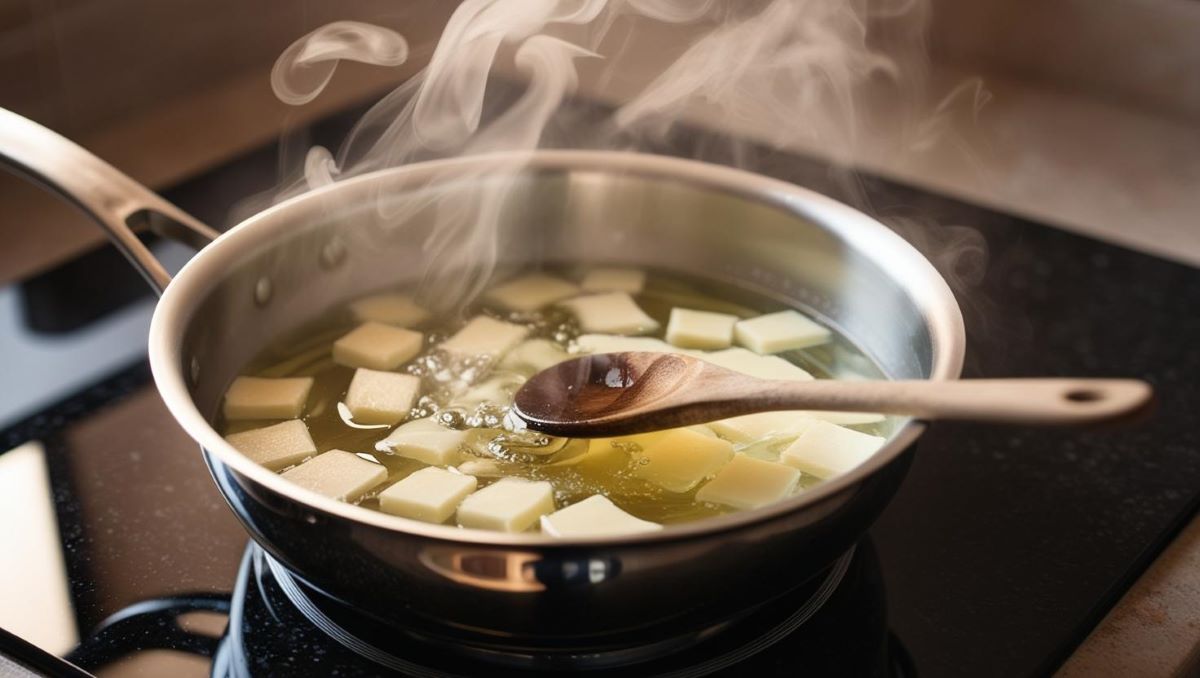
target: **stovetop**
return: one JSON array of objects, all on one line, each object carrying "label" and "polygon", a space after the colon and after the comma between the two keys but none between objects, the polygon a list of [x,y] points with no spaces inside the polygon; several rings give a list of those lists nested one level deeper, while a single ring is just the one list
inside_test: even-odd
[{"label": "stovetop", "polygon": [[[1141,377],[1155,384],[1162,402],[1153,418],[1127,428],[1073,432],[939,422],[923,437],[903,488],[858,549],[835,599],[749,664],[726,671],[783,676],[834,657],[873,657],[866,675],[973,676],[1042,676],[1057,667],[1193,513],[1200,498],[1200,434],[1191,421],[1199,407],[1200,270],[874,178],[847,185],[813,160],[763,151],[757,170],[864,206],[901,231],[947,274],[964,309],[968,333],[966,377],[1057,375]],[[295,666],[324,668],[345,659],[366,674],[380,667],[343,656],[344,645],[311,633],[285,599],[218,494],[195,446],[173,422],[151,386],[146,365],[138,363],[1,432],[0,450],[37,440],[20,453],[46,464],[47,489],[29,492],[31,509],[53,507],[42,541],[62,556],[61,603],[29,612],[43,625],[59,626],[42,644],[55,655],[69,652],[76,637],[87,637],[107,618],[137,603],[158,622],[107,639],[80,662],[111,661],[105,675],[250,675],[233,669],[261,667],[281,641],[309,660]],[[28,514],[0,514],[0,535],[37,523]],[[757,622],[763,634],[804,604],[794,601]],[[48,576],[46,567],[19,568],[32,551],[4,554],[16,571]],[[716,646],[703,644],[676,657],[679,667],[693,665]],[[123,650],[169,645],[200,654],[144,652],[118,658]],[[230,607],[251,632],[222,635]],[[871,630],[837,623],[841,617],[872,618],[879,623]],[[423,662],[426,653],[405,645],[403,659]],[[8,636],[0,645],[5,652],[30,651]],[[240,580],[242,594],[231,606],[226,595]],[[951,258],[943,247],[952,240],[959,246]],[[186,189],[175,198],[191,208]],[[977,258],[986,249],[986,270]]]}]

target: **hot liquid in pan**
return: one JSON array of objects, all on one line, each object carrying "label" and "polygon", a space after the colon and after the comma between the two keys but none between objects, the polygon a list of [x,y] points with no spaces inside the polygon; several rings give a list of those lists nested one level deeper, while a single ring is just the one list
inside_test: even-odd
[{"label": "hot liquid in pan", "polygon": [[[708,493],[700,491],[715,478],[716,470],[688,488],[646,472],[655,459],[648,459],[643,448],[655,442],[644,437],[600,441],[554,438],[531,431],[506,430],[506,406],[517,387],[539,369],[528,361],[477,356],[451,356],[437,348],[476,315],[485,315],[526,329],[525,341],[540,340],[541,351],[557,350],[566,358],[584,350],[597,333],[585,333],[580,321],[595,322],[576,313],[571,298],[598,293],[590,290],[549,289],[543,285],[499,302],[487,295],[460,317],[396,318],[424,336],[418,355],[387,371],[416,376],[421,390],[407,415],[408,421],[431,417],[447,430],[464,431],[452,461],[440,466],[476,478],[478,491],[506,477],[549,482],[555,507],[560,510],[600,494],[624,512],[641,520],[664,525],[705,518],[738,510],[733,504],[702,500],[707,496],[723,496],[712,487]],[[356,369],[334,361],[334,342],[363,324],[348,305],[267,346],[241,374],[269,378],[310,377],[313,381],[301,415],[318,453],[340,449],[381,465],[387,477],[350,501],[379,511],[381,492],[430,464],[383,450],[378,445],[395,427],[384,424],[364,425],[351,418],[344,404]],[[726,284],[652,271],[631,299],[658,328],[641,336],[662,339],[671,325],[673,308],[710,312],[748,319],[786,309],[774,300]],[[817,378],[882,377],[872,361],[836,332],[826,344],[775,354]],[[695,431],[727,442],[741,468],[745,458],[780,463],[782,454],[797,440],[794,432],[771,433],[750,441],[714,426]],[[227,435],[280,423],[276,420],[229,419],[221,416],[216,428]],[[846,425],[849,430],[885,437],[895,426],[893,419]],[[576,284],[588,276],[585,270],[564,267],[544,272],[555,279]],[[789,493],[801,492],[824,479],[809,468]],[[594,284],[615,289],[625,283],[617,277],[598,275]],[[533,310],[512,310],[514,306],[541,306]],[[564,294],[568,298],[542,302]],[[456,524],[454,514],[444,522]]]}]

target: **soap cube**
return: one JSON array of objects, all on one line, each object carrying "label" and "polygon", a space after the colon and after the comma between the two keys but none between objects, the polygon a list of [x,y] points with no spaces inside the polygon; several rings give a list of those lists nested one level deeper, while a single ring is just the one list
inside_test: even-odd
[{"label": "soap cube", "polygon": [[531,339],[523,342],[507,353],[499,364],[498,368],[529,374],[535,373],[573,357],[557,344],[547,339]]},{"label": "soap cube", "polygon": [[228,435],[225,439],[233,447],[257,463],[273,471],[277,471],[295,464],[316,453],[316,447],[304,422],[298,419],[294,419],[265,427]]},{"label": "soap cube", "polygon": [[334,499],[350,502],[356,501],[387,478],[387,469],[381,464],[364,459],[355,454],[341,450],[334,449],[320,454],[284,472],[283,477],[305,488]]},{"label": "soap cube", "polygon": [[383,491],[379,496],[381,510],[387,513],[417,520],[435,523],[443,523],[453,514],[465,497],[474,492],[477,486],[477,478],[435,467],[427,467],[416,471]]},{"label": "soap cube", "polygon": [[552,276],[540,273],[532,273],[501,284],[487,291],[483,297],[485,301],[511,311],[529,312],[537,310],[556,302],[579,294],[579,288],[572,283]]},{"label": "soap cube", "polygon": [[662,530],[662,525],[653,522],[642,520],[622,510],[606,497],[598,494],[541,518],[541,531],[553,537],[601,536],[644,533]]},{"label": "soap cube", "polygon": [[407,418],[421,387],[420,379],[412,375],[358,368],[352,378],[345,399],[345,403],[357,424],[382,424],[393,425]]},{"label": "soap cube", "polygon": [[584,277],[581,283],[582,289],[589,292],[623,292],[631,294],[636,294],[642,291],[646,278],[645,272],[638,269],[610,267],[598,267],[590,270]]},{"label": "soap cube", "polygon": [[449,429],[442,426],[431,418],[422,418],[403,424],[376,445],[377,450],[398,455],[436,466],[444,466],[454,463],[458,459],[460,450],[467,440],[468,432]]},{"label": "soap cube", "polygon": [[788,350],[804,348],[827,343],[832,336],[830,331],[795,310],[786,310],[738,322],[735,327],[735,338],[739,344],[761,354],[771,354]]},{"label": "soap cube", "polygon": [[801,476],[800,471],[788,465],[754,458],[740,454],[719,471],[715,477],[697,491],[696,500],[721,504],[740,509],[753,509],[775,502],[790,495],[796,488]]},{"label": "soap cube", "polygon": [[739,319],[734,315],[696,310],[676,307],[672,309],[666,331],[666,339],[668,343],[679,347],[697,349],[720,349],[729,347],[732,342],[734,326]]},{"label": "soap cube", "polygon": [[737,347],[698,355],[706,361],[736,372],[762,379],[777,380],[806,381],[814,379],[812,375],[798,366],[782,358],[772,355],[760,355],[744,348]]},{"label": "soap cube", "polygon": [[691,354],[691,351],[674,347],[659,339],[648,337],[634,337],[604,334],[583,334],[576,338],[574,344],[575,350],[581,353],[595,353],[642,352]]},{"label": "soap cube", "polygon": [[630,335],[645,334],[658,329],[658,323],[644,312],[627,293],[606,293],[579,297],[566,301],[561,304],[573,314],[584,332]]},{"label": "soap cube", "polygon": [[393,370],[414,357],[421,351],[423,344],[423,334],[415,331],[375,322],[366,322],[334,342],[332,352],[333,358],[337,363],[351,367],[362,367],[377,370]]},{"label": "soap cube", "polygon": [[713,474],[733,457],[732,444],[722,439],[709,436],[684,428],[668,431],[643,443],[641,452],[634,453],[633,475],[658,485],[672,492],[686,492]]},{"label": "soap cube", "polygon": [[501,321],[485,316],[476,316],[454,335],[442,343],[439,348],[457,357],[465,357],[489,355],[496,359],[500,358],[524,339],[528,332],[525,327]]},{"label": "soap cube", "polygon": [[814,421],[805,411],[773,411],[740,416],[707,423],[707,426],[725,439],[744,444],[775,436],[797,436]]},{"label": "soap cube", "polygon": [[781,461],[820,478],[827,479],[850,470],[862,463],[875,453],[885,442],[884,438],[867,434],[838,426],[824,421],[814,420],[781,455]]},{"label": "soap cube", "polygon": [[227,420],[276,419],[294,419],[302,415],[313,382],[313,378],[265,378],[242,376],[236,378],[227,391],[224,398],[223,413]]},{"label": "soap cube", "polygon": [[522,532],[536,524],[541,516],[551,513],[555,510],[552,485],[547,481],[532,481],[511,477],[502,479],[466,497],[458,507],[458,522],[462,527],[510,532]]},{"label": "soap cube", "polygon": [[422,323],[430,317],[430,312],[415,303],[409,296],[396,293],[382,293],[361,298],[350,305],[351,311],[355,318],[361,322],[372,321],[400,327],[411,327]]}]

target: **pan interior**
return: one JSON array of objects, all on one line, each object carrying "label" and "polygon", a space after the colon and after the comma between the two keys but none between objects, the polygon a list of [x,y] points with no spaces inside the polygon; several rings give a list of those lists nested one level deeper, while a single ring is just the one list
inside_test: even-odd
[{"label": "pan interior", "polygon": [[[550,152],[538,154],[517,172],[510,163],[481,163],[470,159],[389,171],[351,179],[282,204],[237,227],[194,260],[173,285],[189,280],[163,302],[170,306],[155,337],[164,359],[174,359],[198,414],[211,422],[228,383],[267,343],[364,294],[486,264],[499,274],[536,265],[625,264],[723,282],[807,311],[848,338],[887,375],[894,378],[956,378],[961,361],[961,318],[947,287],[923,258],[885,227],[848,207],[792,186],[747,173],[685,161],[618,153]],[[200,442],[216,437],[210,426],[181,418]],[[446,212],[495,216],[482,220],[446,219]],[[170,378],[159,380],[169,403],[172,398]],[[495,209],[498,188],[505,197]]]}]

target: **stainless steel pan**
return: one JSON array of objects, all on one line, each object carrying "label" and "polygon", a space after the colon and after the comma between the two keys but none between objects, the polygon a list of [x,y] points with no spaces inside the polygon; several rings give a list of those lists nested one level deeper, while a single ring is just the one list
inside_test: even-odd
[{"label": "stainless steel pan", "polygon": [[[64,138],[12,113],[0,110],[0,157],[67,197],[100,222],[161,296],[150,330],[149,353],[156,385],[175,418],[199,444],[221,491],[252,537],[283,567],[318,590],[349,603],[404,632],[510,658],[542,653],[569,662],[633,657],[630,648],[661,648],[688,642],[809,580],[855,543],[895,492],[925,424],[907,420],[868,463],[793,499],[760,509],[630,537],[557,540],[534,534],[499,534],[410,521],[335,501],[302,489],[248,460],[226,443],[211,424],[226,386],[264,343],[357,296],[421,276],[429,262],[425,247],[434,221],[429,210],[406,210],[400,224],[389,205],[412,206],[418,195],[469,203],[495,177],[509,178],[520,197],[494,233],[501,262],[621,262],[728,280],[814,312],[842,331],[894,378],[957,379],[965,350],[962,317],[951,292],[932,266],[896,234],[864,214],[802,188],[743,171],[683,160],[631,153],[548,151],[525,156],[482,156],[417,164],[353,178],[282,202],[216,237],[216,233]],[[172,281],[130,229],[142,225],[203,248]]]}]

